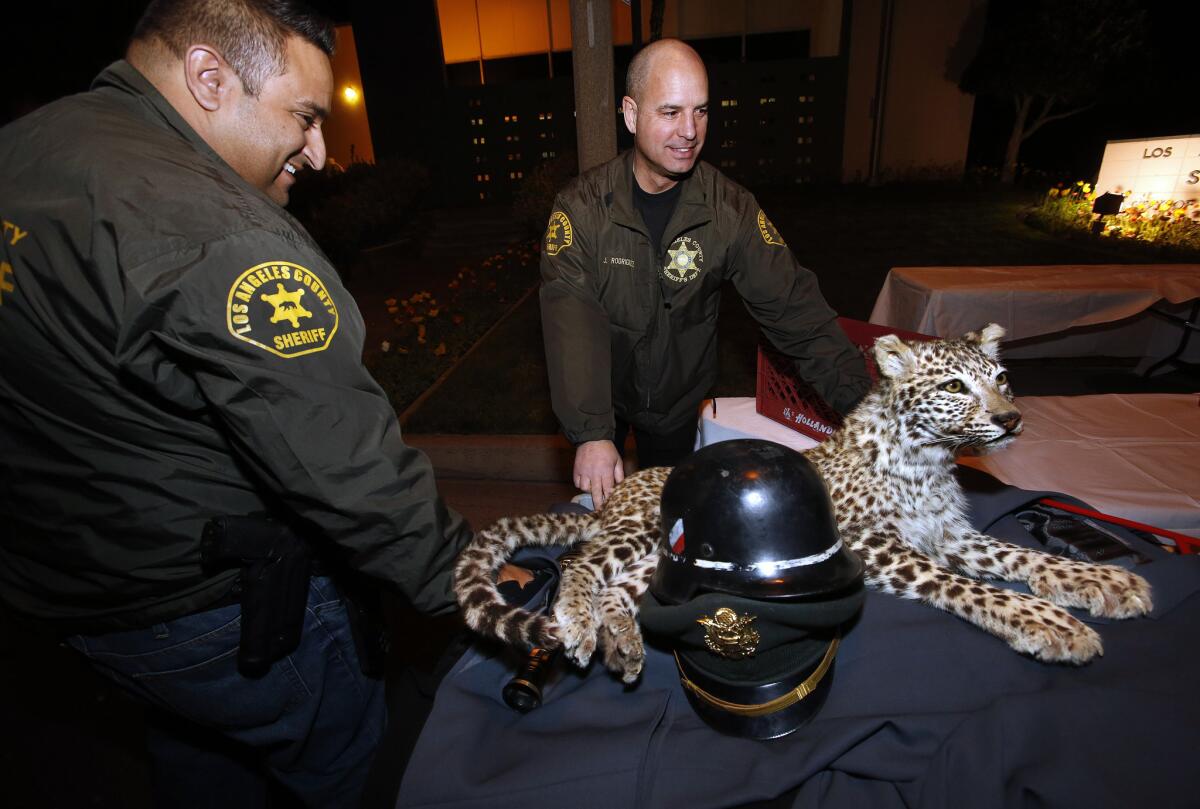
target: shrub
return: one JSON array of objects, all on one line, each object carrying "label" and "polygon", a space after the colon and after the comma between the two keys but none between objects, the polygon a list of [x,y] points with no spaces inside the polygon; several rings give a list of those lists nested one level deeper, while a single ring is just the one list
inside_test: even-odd
[{"label": "shrub", "polygon": [[513,198],[512,208],[514,217],[522,226],[530,238],[540,238],[545,231],[555,196],[578,172],[578,161],[575,151],[567,151],[538,165],[528,173]]},{"label": "shrub", "polygon": [[429,187],[429,173],[424,166],[405,160],[382,160],[375,163],[355,163],[344,171],[328,168],[320,172],[304,172],[292,191],[290,209],[336,265],[346,265],[364,247],[396,239],[407,233],[417,233],[421,229],[413,225]]}]

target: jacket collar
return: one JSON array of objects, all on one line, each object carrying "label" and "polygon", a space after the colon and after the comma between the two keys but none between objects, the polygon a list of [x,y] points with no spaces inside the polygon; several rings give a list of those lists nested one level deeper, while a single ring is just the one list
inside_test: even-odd
[{"label": "jacket collar", "polygon": [[92,91],[109,86],[138,97],[149,118],[156,119],[166,126],[175,131],[200,152],[232,172],[226,163],[190,125],[147,78],[125,60],[118,60],[110,65],[95,78],[91,86]]},{"label": "jacket collar", "polygon": [[[682,187],[679,200],[663,235],[673,237],[684,231],[711,221],[713,217],[713,210],[706,191],[706,184],[702,178],[710,171],[707,165],[698,161],[692,172],[681,181]],[[627,150],[609,164],[610,178],[609,187],[613,189],[609,206],[610,219],[616,224],[631,228],[648,236],[643,220],[633,205],[634,161],[634,149]]]}]

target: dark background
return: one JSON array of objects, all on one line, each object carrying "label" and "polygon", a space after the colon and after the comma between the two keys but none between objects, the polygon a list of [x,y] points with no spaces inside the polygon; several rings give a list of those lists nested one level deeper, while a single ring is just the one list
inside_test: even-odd
[{"label": "dark background", "polygon": [[[1093,178],[1107,140],[1200,134],[1200,4],[1192,0],[1151,1],[1138,4],[1148,12],[1150,41],[1143,64],[1118,87],[1113,84],[1097,107],[1074,117],[1048,124],[1028,140],[1022,152],[1022,163],[1064,177]],[[0,125],[55,98],[84,90],[103,67],[119,57],[146,0],[109,0],[103,3],[46,0],[11,5],[3,14],[5,76],[0,94]],[[371,23],[358,32],[360,62],[364,75],[380,75],[381,71],[372,69],[372,51],[381,46],[393,52],[382,56],[394,67],[396,50],[429,55],[431,32],[426,24],[400,24],[405,18],[429,17],[429,9],[412,8],[420,2],[433,6],[434,0],[414,0],[381,14],[376,4],[361,4],[358,16]],[[967,165],[998,166],[1013,118],[1010,101],[979,96],[976,103]],[[417,104],[400,106],[410,114],[438,101],[440,68],[405,71],[395,78],[395,90]],[[311,3],[339,23],[355,23],[355,2],[320,0]],[[374,121],[372,126],[413,125],[406,115],[406,122]]]}]

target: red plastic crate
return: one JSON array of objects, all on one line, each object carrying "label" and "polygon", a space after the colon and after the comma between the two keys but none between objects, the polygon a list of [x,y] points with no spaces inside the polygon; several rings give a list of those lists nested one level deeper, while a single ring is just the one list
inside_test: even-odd
[{"label": "red plastic crate", "polygon": [[[835,410],[822,399],[808,383],[796,377],[793,360],[768,345],[760,344],[758,351],[756,390],[756,410],[760,414],[818,440],[822,441],[841,426],[842,420]],[[862,352],[873,382],[879,377],[871,350],[877,337],[887,334],[895,334],[905,340],[928,340],[936,338],[924,334],[881,326],[847,318],[838,318],[838,323],[847,336]]]}]

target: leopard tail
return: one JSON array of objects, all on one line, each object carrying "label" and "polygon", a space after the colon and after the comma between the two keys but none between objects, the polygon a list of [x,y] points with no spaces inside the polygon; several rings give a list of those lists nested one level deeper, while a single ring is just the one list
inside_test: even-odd
[{"label": "leopard tail", "polygon": [[502,518],[492,525],[478,532],[470,543],[460,552],[454,568],[454,589],[466,623],[474,631],[512,645],[526,647],[557,648],[562,644],[556,633],[557,627],[551,618],[507,603],[496,586],[496,573],[518,548],[531,546],[570,545],[590,539],[598,533],[601,522],[596,514],[539,514],[517,518]]}]

